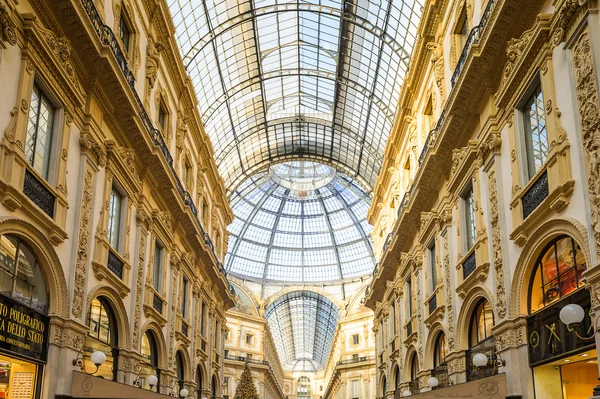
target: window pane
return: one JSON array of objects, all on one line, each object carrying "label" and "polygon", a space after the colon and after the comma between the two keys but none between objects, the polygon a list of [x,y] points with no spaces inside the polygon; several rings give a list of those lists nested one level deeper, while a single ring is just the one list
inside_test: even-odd
[{"label": "window pane", "polygon": [[538,85],[522,110],[523,115],[528,167],[529,178],[532,178],[543,165],[546,159],[548,151],[548,145],[545,116],[545,111],[543,95],[541,90],[541,86]]},{"label": "window pane", "polygon": [[13,239],[9,237],[5,236],[0,236],[0,266],[10,272],[11,274],[14,273],[17,248],[17,242]]},{"label": "window pane", "polygon": [[156,291],[160,292],[162,284],[161,285],[162,279],[162,263],[163,249],[157,242],[155,245],[154,261],[153,276],[153,285]]},{"label": "window pane", "polygon": [[28,161],[39,174],[46,180],[48,176],[48,168],[50,157],[52,134],[55,112],[55,108],[44,95],[37,85],[34,85],[31,96],[25,145],[25,151]]},{"label": "window pane", "polygon": [[474,194],[472,186],[464,196],[465,218],[466,248],[464,249],[467,251],[473,247],[476,237],[475,213],[474,206]]},{"label": "window pane", "polygon": [[120,219],[121,213],[122,197],[120,193],[113,187],[111,191],[110,202],[109,216],[108,235],[109,242],[113,249],[118,250],[119,239],[120,229]]},{"label": "window pane", "polygon": [[430,249],[429,253],[430,257],[430,292],[432,292],[436,289],[437,285],[437,279],[436,252],[436,248],[435,244],[433,244]]}]

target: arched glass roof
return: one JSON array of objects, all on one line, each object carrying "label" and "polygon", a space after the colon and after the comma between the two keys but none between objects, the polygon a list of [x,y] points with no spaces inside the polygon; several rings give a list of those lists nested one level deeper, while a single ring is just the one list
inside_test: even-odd
[{"label": "arched glass roof", "polygon": [[[235,218],[233,223],[229,226],[230,236],[225,265],[228,272],[242,278],[260,282],[274,282],[288,284],[345,281],[365,276],[371,273],[374,267],[374,259],[369,234],[373,230],[366,220],[366,214],[370,204],[370,198],[361,187],[346,175],[338,172],[332,175],[327,183],[308,191],[305,184],[296,191],[278,183],[279,178],[268,172],[261,172],[244,181],[232,195],[231,202]],[[321,171],[320,164],[303,161],[296,161],[270,167],[276,175],[282,168],[299,169],[303,162],[308,170]],[[288,177],[293,185],[294,178]]]},{"label": "arched glass roof", "polygon": [[218,168],[230,190],[267,164],[281,159],[310,158],[335,166],[372,189],[380,169],[388,135],[396,112],[401,84],[406,73],[416,36],[423,0],[310,0],[168,0],[176,31],[176,36],[184,62],[197,94],[199,111],[213,146]]},{"label": "arched glass roof", "polygon": [[288,371],[303,371],[310,372],[322,370],[325,366],[331,349],[339,317],[339,312],[336,306],[327,298],[314,292],[304,291],[295,291],[284,295],[278,298],[267,308],[265,315],[284,369]]}]

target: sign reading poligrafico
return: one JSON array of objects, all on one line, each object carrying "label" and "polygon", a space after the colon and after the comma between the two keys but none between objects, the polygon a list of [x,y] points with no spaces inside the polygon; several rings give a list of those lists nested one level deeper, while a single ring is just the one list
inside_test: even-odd
[{"label": "sign reading poligrafico", "polygon": [[15,353],[31,358],[46,361],[49,323],[49,318],[5,296],[0,294],[0,348]]}]

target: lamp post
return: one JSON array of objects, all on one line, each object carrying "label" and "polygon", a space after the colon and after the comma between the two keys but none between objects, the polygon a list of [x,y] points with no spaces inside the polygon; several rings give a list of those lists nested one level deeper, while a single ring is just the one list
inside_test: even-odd
[{"label": "lamp post", "polygon": [[439,385],[439,380],[435,376],[431,376],[428,380],[427,382],[429,386],[433,389],[437,388]]},{"label": "lamp post", "polygon": [[180,397],[186,399],[189,393],[190,392],[186,389],[185,388],[181,389],[179,393]]}]

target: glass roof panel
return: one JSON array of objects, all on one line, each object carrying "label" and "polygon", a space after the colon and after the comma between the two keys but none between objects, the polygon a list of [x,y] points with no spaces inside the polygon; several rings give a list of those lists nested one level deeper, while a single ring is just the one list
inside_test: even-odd
[{"label": "glass roof panel", "polygon": [[212,142],[218,167],[231,196],[237,185],[257,171],[280,157],[287,159],[309,156],[350,172],[369,192],[373,187],[381,166],[386,143],[398,105],[400,88],[407,70],[415,39],[424,0],[373,1],[363,0],[167,0],[173,19],[180,51],[198,97],[198,106],[207,132]]},{"label": "glass roof panel", "polygon": [[[274,339],[284,370],[291,371],[319,371],[325,367],[331,348],[339,317],[339,311],[331,301],[323,296],[310,291],[295,291],[284,295],[276,299],[266,310],[265,315]],[[322,267],[307,276],[307,280],[317,279],[320,274],[332,273],[331,268]]]},{"label": "glass roof panel", "polygon": [[[230,230],[232,240],[228,248],[225,264],[227,271],[239,277],[258,282],[282,282],[287,284],[320,281],[341,282],[368,275],[375,267],[369,235],[372,229],[365,220],[370,201],[369,196],[348,176],[320,163],[301,161],[292,161],[275,165],[268,171],[258,173],[239,186],[232,196],[231,201],[235,219]],[[239,259],[262,262],[260,276],[255,272],[247,274],[248,262],[240,263]],[[351,268],[347,270],[347,263]]]}]

